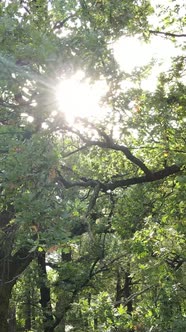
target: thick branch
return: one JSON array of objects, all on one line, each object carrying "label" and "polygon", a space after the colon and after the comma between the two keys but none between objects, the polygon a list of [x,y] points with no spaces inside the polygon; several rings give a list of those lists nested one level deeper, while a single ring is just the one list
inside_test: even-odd
[{"label": "thick branch", "polygon": [[[181,171],[180,167],[176,165],[172,165],[172,166],[167,167],[158,171],[150,173],[150,174],[139,177],[135,177],[127,179],[123,179],[121,180],[104,183],[99,182],[99,189],[105,192],[109,190],[113,190],[117,188],[121,188],[126,187],[137,184],[157,181],[165,178],[169,176],[177,173]],[[57,177],[58,182],[62,184],[65,188],[79,187],[77,186],[86,188],[89,187],[95,188],[98,184],[98,181],[93,180],[83,181],[77,181],[73,182],[67,181],[58,171],[58,179]]]},{"label": "thick branch", "polygon": [[123,187],[130,186],[135,184],[151,182],[157,181],[163,179],[180,171],[180,167],[176,165],[171,165],[173,166],[167,167],[159,171],[152,173],[150,174],[152,175],[147,175],[139,177],[136,177],[124,180],[120,180],[113,183],[109,183],[105,186],[106,188],[106,190],[113,190],[119,187]]},{"label": "thick branch", "polygon": [[35,253],[34,252],[30,253],[28,249],[23,247],[14,254],[14,256],[10,257],[9,268],[9,280],[5,282],[8,283],[15,284],[18,278],[21,274],[28,266],[34,258],[35,257]]}]

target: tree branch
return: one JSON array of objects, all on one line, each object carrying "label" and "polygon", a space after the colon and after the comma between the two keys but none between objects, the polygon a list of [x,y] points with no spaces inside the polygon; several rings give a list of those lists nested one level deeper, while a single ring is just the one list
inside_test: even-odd
[{"label": "tree branch", "polygon": [[94,191],[89,203],[88,210],[87,208],[86,216],[88,216],[90,212],[94,207],[96,203],[97,198],[98,198],[99,193],[101,186],[100,188],[100,184],[99,181],[95,187],[94,186]]},{"label": "tree branch", "polygon": [[150,175],[152,173],[151,172],[145,164],[138,158],[133,155],[130,151],[128,147],[114,143],[113,138],[108,135],[102,129],[98,128],[94,125],[83,119],[79,118],[77,119],[81,121],[86,125],[89,126],[98,132],[99,135],[103,137],[104,141],[92,141],[87,139],[79,132],[70,128],[68,128],[69,130],[78,136],[79,136],[82,141],[86,144],[83,148],[90,146],[98,146],[102,148],[115,150],[116,151],[121,151],[126,157],[129,160],[134,164],[140,168],[146,175]]},{"label": "tree branch", "polygon": [[120,300],[115,302],[115,305],[122,304],[126,305],[128,303],[132,300],[140,295],[141,295],[154,287],[155,286],[149,286],[147,287],[141,291],[134,293],[126,299],[124,300]]},{"label": "tree branch", "polygon": [[174,37],[178,38],[182,37],[180,38],[185,38],[186,36],[186,34],[177,34],[168,32],[164,32],[156,30],[149,30],[149,33],[154,34],[158,34],[166,36]]},{"label": "tree branch", "polygon": [[98,184],[99,182],[99,189],[105,192],[109,190],[113,190],[117,188],[122,188],[141,183],[145,183],[157,181],[165,178],[169,176],[177,173],[181,171],[180,167],[176,165],[171,165],[173,166],[170,166],[155,172],[151,172],[150,174],[138,177],[135,177],[127,179],[123,179],[106,183],[102,183],[95,180],[81,181],[74,181],[76,182],[67,181],[59,171],[57,171],[58,175],[57,179],[56,180],[60,183],[66,188],[68,188],[77,187],[77,186],[86,188],[89,187],[95,188]]},{"label": "tree branch", "polygon": [[66,22],[71,18],[76,17],[77,13],[77,12],[73,14],[71,14],[62,21],[59,21],[55,22],[53,29],[56,30],[57,30],[63,27]]},{"label": "tree branch", "polygon": [[63,154],[63,158],[66,158],[74,154],[83,150],[87,148],[87,145],[85,145],[77,149],[67,153],[64,155]]},{"label": "tree branch", "polygon": [[107,191],[108,190],[113,190],[119,187],[124,187],[133,185],[141,183],[144,183],[157,181],[165,178],[181,171],[180,167],[176,165],[172,165],[163,169],[150,174],[151,175],[140,176],[142,177],[136,177],[124,180],[120,180],[113,183],[109,183],[105,185]]},{"label": "tree branch", "polygon": [[111,149],[117,151],[121,151],[126,157],[129,160],[134,164],[140,168],[146,175],[150,175],[151,173],[151,172],[143,162],[138,158],[134,156],[126,146],[120,145],[113,142],[108,142],[90,141],[88,142],[87,140],[87,144],[90,145],[98,146],[107,149]]},{"label": "tree branch", "polygon": [[21,274],[24,271],[34,258],[35,256],[35,252],[30,253],[29,249],[28,249],[24,247],[22,248],[20,248],[12,257],[11,255],[10,262],[9,270],[10,272],[10,277],[12,280],[13,284],[15,284],[18,278]]}]

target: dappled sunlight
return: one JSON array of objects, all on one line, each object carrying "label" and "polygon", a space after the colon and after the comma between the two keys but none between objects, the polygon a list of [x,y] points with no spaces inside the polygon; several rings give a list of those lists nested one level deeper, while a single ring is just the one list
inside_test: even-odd
[{"label": "dappled sunlight", "polygon": [[185,128],[186,86],[184,82],[186,70],[183,44],[185,40],[184,29],[186,7],[182,9],[183,0],[114,0],[70,1],[48,0],[23,1],[3,0],[0,5],[0,37],[1,41],[0,62],[0,172],[0,332],[16,331],[45,331],[85,332],[98,331],[169,331],[180,332],[185,331],[185,239],[184,235],[186,178],[185,173]]}]

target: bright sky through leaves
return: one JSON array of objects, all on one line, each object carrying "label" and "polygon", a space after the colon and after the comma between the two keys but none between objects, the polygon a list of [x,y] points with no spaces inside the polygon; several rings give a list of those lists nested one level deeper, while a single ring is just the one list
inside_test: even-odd
[{"label": "bright sky through leaves", "polygon": [[[155,91],[158,76],[161,71],[166,71],[170,68],[171,62],[171,57],[178,55],[178,52],[171,41],[158,36],[154,36],[149,44],[143,42],[136,37],[124,37],[119,39],[113,46],[115,58],[123,71],[131,73],[134,68],[148,65],[153,58],[156,62],[148,78],[142,80],[141,87],[150,91]],[[102,81],[98,81],[91,85],[84,77],[84,73],[80,71],[68,79],[63,79],[57,88],[56,95],[59,107],[65,115],[67,120],[72,123],[76,117],[87,117],[102,118],[105,114],[106,110],[101,107],[100,103],[101,97],[103,97],[107,90],[106,82]],[[133,82],[123,82],[122,88],[126,89],[132,87]]]},{"label": "bright sky through leaves", "polygon": [[[141,80],[141,88],[150,91],[154,91],[156,88],[158,76],[161,72],[165,72],[171,67],[171,57],[177,56],[181,49],[177,50],[170,39],[163,38],[162,36],[151,36],[150,43],[146,43],[137,37],[122,37],[112,46],[114,51],[114,56],[120,67],[125,72],[130,73],[137,67],[147,66],[152,60],[156,61],[147,78]],[[83,73],[79,71],[73,76],[71,78],[62,80],[57,89],[56,94],[59,106],[59,107],[64,113],[68,122],[73,122],[76,117],[88,117],[101,118],[106,114],[100,104],[101,97],[103,97],[107,90],[106,83],[104,82],[98,82],[92,85],[89,84],[88,80],[83,80]],[[158,0],[152,0],[151,4],[154,8],[154,14],[149,17],[149,23],[155,26],[160,23],[158,15],[160,5],[162,5],[162,1]],[[134,82],[126,80],[121,84],[121,88],[125,90],[134,87]],[[163,3],[164,6],[170,6],[170,1],[166,0]],[[184,16],[184,5],[183,9],[180,13],[180,18]]]},{"label": "bright sky through leaves", "polygon": [[171,41],[161,37],[154,36],[149,44],[141,41],[135,37],[130,37],[126,38],[126,37],[121,38],[115,43],[114,48],[114,54],[117,61],[120,65],[122,70],[126,71],[130,73],[136,65],[138,67],[147,65],[151,60],[153,58],[159,61],[163,62],[162,70],[167,70],[170,65],[171,56],[175,56],[178,55],[178,50],[176,49]]}]

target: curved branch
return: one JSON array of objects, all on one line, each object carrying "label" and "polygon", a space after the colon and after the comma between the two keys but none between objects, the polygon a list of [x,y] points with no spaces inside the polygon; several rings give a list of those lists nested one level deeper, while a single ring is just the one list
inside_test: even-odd
[{"label": "curved branch", "polygon": [[140,168],[146,175],[150,175],[152,173],[144,163],[143,161],[136,157],[132,154],[128,147],[114,143],[113,138],[108,135],[102,129],[98,128],[94,125],[83,119],[79,118],[77,118],[81,121],[86,125],[90,126],[92,128],[97,131],[99,135],[103,137],[104,141],[100,141],[96,140],[95,141],[89,140],[82,135],[81,133],[68,127],[68,131],[69,130],[80,138],[86,145],[81,148],[82,149],[83,149],[89,146],[96,146],[107,149],[111,149],[117,151],[121,151],[126,157],[129,160],[134,164]]},{"label": "curved branch", "polygon": [[87,141],[87,145],[92,146],[90,145],[98,146],[103,148],[110,149],[117,151],[121,151],[126,157],[129,160],[134,164],[140,168],[146,175],[150,175],[151,173],[151,172],[145,164],[138,158],[134,156],[126,146],[117,144],[113,142],[110,141],[110,142],[89,141],[88,143]]},{"label": "curved branch", "polygon": [[106,183],[97,182],[99,181],[89,179],[88,181],[79,181],[71,182],[65,179],[62,174],[61,175],[59,171],[57,171],[58,176],[56,180],[57,180],[59,184],[61,183],[64,187],[68,188],[77,187],[85,187],[83,188],[91,187],[93,188],[98,187],[98,183],[99,183],[99,189],[105,192],[109,190],[113,191],[117,188],[122,188],[137,184],[151,182],[157,181],[165,178],[171,175],[176,174],[181,171],[181,167],[180,167],[176,165],[172,165],[172,166],[167,167],[158,171],[150,173],[150,174],[138,177],[135,177]]}]

